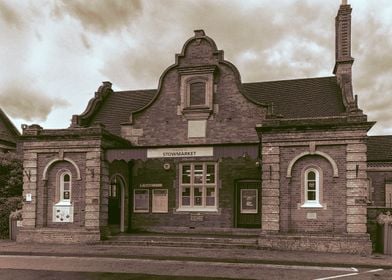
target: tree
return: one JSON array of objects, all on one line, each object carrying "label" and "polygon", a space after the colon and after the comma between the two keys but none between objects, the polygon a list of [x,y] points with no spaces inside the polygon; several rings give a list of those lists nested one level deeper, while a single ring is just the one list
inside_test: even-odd
[{"label": "tree", "polygon": [[0,153],[0,197],[13,197],[22,195],[23,187],[23,167],[22,162],[16,154],[12,153]]}]

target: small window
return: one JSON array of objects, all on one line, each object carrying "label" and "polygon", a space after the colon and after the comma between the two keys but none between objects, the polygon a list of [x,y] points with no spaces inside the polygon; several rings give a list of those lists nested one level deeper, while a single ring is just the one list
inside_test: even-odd
[{"label": "small window", "polygon": [[68,171],[66,172],[65,172],[60,175],[60,202],[68,202],[68,204],[71,200],[72,184],[71,175]]},{"label": "small window", "polygon": [[206,86],[204,82],[194,82],[190,84],[189,95],[189,106],[201,106],[206,104]]},{"label": "small window", "polygon": [[304,193],[304,199],[302,207],[322,207],[321,203],[320,202],[320,174],[318,170],[314,168],[308,168],[304,173],[304,185],[303,189]]}]

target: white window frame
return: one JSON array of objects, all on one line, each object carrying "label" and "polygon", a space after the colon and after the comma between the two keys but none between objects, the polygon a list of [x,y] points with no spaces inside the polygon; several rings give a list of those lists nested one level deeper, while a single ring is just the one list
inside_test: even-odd
[{"label": "white window frame", "polygon": [[[217,172],[218,165],[214,162],[191,162],[186,163],[179,164],[179,198],[178,207],[177,211],[181,211],[212,212],[216,212],[218,208],[218,187],[217,183],[218,179]],[[202,182],[200,183],[195,183],[195,165],[203,165]],[[194,204],[194,198],[195,200],[194,192],[195,188],[199,188],[197,187],[202,187],[202,202],[200,206]],[[206,206],[207,194],[207,188],[214,188],[214,202],[215,202],[213,206]],[[207,183],[206,179],[207,175],[207,165],[214,165],[214,177],[215,179],[213,183]],[[182,194],[184,188],[190,188],[190,205],[182,205]],[[185,183],[182,181],[183,175],[183,166],[190,166],[190,183]]]},{"label": "white window frame", "polygon": [[[313,167],[310,167],[305,170],[303,174],[303,187],[302,185],[303,191],[303,203],[300,207],[307,208],[321,208],[323,207],[321,203],[321,194],[320,196],[321,188],[321,175],[319,170]],[[309,200],[308,197],[308,181],[309,183],[308,175],[311,171],[315,173],[315,200]]]},{"label": "white window frame", "polygon": [[[56,204],[59,205],[71,205],[72,195],[72,176],[71,172],[67,170],[67,171],[62,172],[59,177],[59,202]],[[69,177],[69,197],[68,199],[64,198],[64,178],[67,174]]]}]

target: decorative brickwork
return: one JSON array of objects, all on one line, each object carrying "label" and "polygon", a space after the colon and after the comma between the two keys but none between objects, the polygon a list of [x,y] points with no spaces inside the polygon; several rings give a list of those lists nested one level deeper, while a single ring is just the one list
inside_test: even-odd
[{"label": "decorative brickwork", "polygon": [[280,217],[279,219],[280,211],[280,182],[279,184],[280,176],[279,177],[280,169],[280,151],[279,146],[269,143],[263,143],[262,148],[262,153],[261,155],[262,161],[262,227],[263,231],[271,231],[276,232],[280,230]]},{"label": "decorative brickwork", "polygon": [[[77,135],[74,130],[66,130],[48,131],[36,126],[25,128],[23,145],[24,157],[24,198],[31,196],[31,201],[25,201],[23,208],[23,227],[18,235],[18,241],[57,242],[88,242],[99,239],[101,229],[107,225],[107,206],[109,174],[107,164],[104,160],[102,146],[107,145],[112,145],[113,141],[100,129],[77,129]],[[72,222],[56,222],[53,216],[53,208],[59,201],[59,173],[65,170],[71,175],[71,203],[73,212]],[[69,232],[69,236],[63,240],[61,230]],[[30,135],[37,135],[35,138]]]}]

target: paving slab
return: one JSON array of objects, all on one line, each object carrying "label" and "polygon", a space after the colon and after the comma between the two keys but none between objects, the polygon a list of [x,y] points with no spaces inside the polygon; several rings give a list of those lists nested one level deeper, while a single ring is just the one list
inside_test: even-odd
[{"label": "paving slab", "polygon": [[146,246],[125,246],[105,245],[101,243],[88,245],[69,245],[26,243],[17,243],[13,241],[3,240],[0,243],[0,254],[5,255],[68,256],[105,257],[122,258],[178,260],[198,260],[216,262],[247,263],[265,263],[274,264],[297,265],[332,266],[345,266],[392,269],[392,256],[387,255],[375,254],[368,256],[353,255],[347,254],[325,253],[290,251],[257,250],[253,249],[214,249],[170,247]]}]

